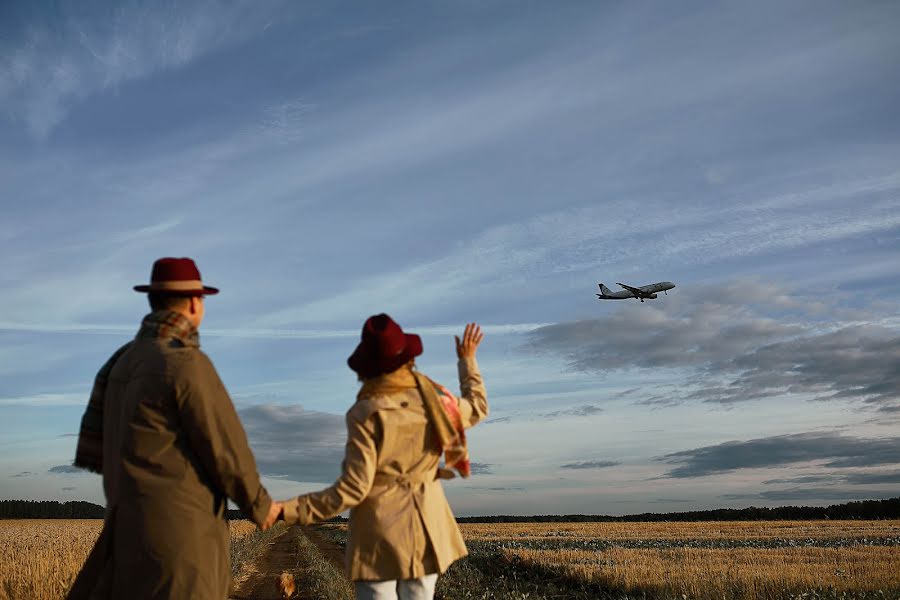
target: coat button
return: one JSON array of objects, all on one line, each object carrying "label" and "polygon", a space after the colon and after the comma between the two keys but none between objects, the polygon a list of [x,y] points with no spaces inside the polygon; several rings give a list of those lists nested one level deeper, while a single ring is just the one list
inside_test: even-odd
[{"label": "coat button", "polygon": [[401,407],[405,408],[408,407],[408,402],[404,401],[402,402],[401,403]]}]

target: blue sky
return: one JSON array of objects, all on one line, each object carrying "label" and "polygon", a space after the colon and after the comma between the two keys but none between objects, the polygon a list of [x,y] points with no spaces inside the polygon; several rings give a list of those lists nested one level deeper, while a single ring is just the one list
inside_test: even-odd
[{"label": "blue sky", "polygon": [[[900,495],[900,329],[896,299],[900,289],[900,83],[900,8],[894,2],[690,3],[397,2],[391,3],[165,2],[3,3],[0,20],[0,498],[103,500],[99,477],[56,467],[71,463],[78,425],[96,369],[134,333],[147,305],[130,287],[146,280],[157,256],[193,256],[208,283],[224,290],[209,302],[201,337],[241,413],[268,487],[281,498],[321,487],[338,473],[346,412],[358,385],[345,363],[367,315],[384,311],[425,340],[420,369],[449,384],[456,380],[452,335],[473,319],[488,330],[480,358],[493,412],[469,437],[476,475],[445,485],[457,514],[657,512],[730,506],[828,503]],[[653,302],[596,301],[596,282],[643,284],[672,280],[679,287]]]}]

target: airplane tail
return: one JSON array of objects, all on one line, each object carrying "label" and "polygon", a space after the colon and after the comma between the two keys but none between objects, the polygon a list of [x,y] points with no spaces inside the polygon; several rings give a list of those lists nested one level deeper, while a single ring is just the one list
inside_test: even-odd
[{"label": "airplane tail", "polygon": [[609,295],[613,293],[613,292],[602,283],[597,284],[599,285],[600,290],[603,295]]}]

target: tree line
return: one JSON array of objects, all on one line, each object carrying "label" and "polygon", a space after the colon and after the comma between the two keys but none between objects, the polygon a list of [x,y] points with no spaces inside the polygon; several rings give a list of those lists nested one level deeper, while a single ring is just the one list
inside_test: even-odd
[{"label": "tree line", "polygon": [[[622,516],[592,515],[547,515],[525,516],[503,515],[456,518],[460,523],[593,522],[648,522],[671,521],[723,521],[746,520],[893,519],[900,518],[900,497],[890,499],[857,501],[823,507],[788,506],[775,508],[753,507],[738,509],[719,509],[670,513],[646,513]],[[62,503],[56,501],[0,500],[0,519],[99,519],[104,517],[105,507],[84,501],[70,501]],[[240,511],[230,509],[227,513],[228,519],[240,519],[245,518]],[[346,521],[342,517],[337,517],[332,521]]]},{"label": "tree line", "polygon": [[461,523],[584,522],[650,522],[673,521],[800,520],[896,519],[900,517],[900,497],[889,499],[857,501],[823,507],[790,506],[770,508],[764,507],[751,507],[739,509],[719,509],[670,513],[645,513],[621,516],[593,515],[552,515],[518,516],[505,515],[470,517],[461,517],[456,520]]}]

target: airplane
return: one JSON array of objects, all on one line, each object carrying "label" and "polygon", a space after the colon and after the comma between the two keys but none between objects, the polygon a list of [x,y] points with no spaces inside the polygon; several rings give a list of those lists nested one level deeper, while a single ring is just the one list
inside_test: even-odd
[{"label": "airplane", "polygon": [[655,299],[660,291],[667,295],[667,291],[677,286],[670,282],[663,282],[637,287],[629,286],[618,282],[616,283],[624,289],[615,293],[602,283],[598,283],[601,293],[597,295],[599,299],[620,299],[637,298],[643,303],[645,299]]}]

